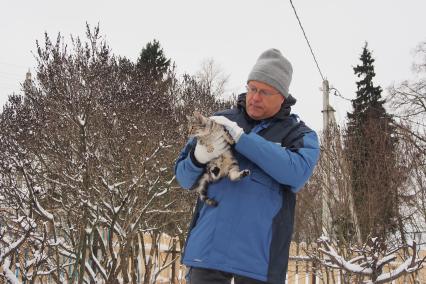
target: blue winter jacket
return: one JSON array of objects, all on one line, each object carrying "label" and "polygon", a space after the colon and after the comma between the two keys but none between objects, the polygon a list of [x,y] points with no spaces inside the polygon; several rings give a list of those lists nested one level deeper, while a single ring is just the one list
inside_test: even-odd
[{"label": "blue winter jacket", "polygon": [[[208,195],[218,201],[218,207],[210,207],[198,201],[184,250],[182,262],[187,266],[214,269],[273,283],[284,283],[287,267],[290,243],[293,229],[296,194],[311,175],[319,157],[319,145],[316,133],[305,125],[296,115],[290,114],[290,108],[295,102],[294,97],[287,98],[280,110],[274,117],[263,121],[252,120],[245,111],[245,93],[239,96],[238,107],[218,113],[237,123],[244,131],[233,151],[241,169],[250,169],[251,174],[239,181],[233,182],[226,178],[209,185]],[[190,140],[180,154],[175,166],[176,179],[184,189],[191,189],[204,171],[204,167],[195,160],[193,153],[196,141]]]}]

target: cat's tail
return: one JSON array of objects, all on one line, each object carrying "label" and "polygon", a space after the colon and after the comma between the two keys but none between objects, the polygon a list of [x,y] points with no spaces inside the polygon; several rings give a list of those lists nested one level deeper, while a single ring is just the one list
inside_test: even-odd
[{"label": "cat's tail", "polygon": [[198,192],[200,200],[204,202],[208,205],[214,207],[215,207],[219,204],[218,203],[217,201],[213,199],[208,197],[208,187],[209,175],[206,173],[205,172],[199,179],[196,184],[196,185],[192,188]]}]

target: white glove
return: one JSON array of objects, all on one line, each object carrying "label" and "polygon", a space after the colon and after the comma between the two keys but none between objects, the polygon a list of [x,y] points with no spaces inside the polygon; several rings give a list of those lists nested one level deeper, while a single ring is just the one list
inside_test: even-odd
[{"label": "white glove", "polygon": [[213,120],[217,123],[223,125],[228,132],[232,137],[235,142],[236,143],[237,143],[239,139],[244,132],[242,128],[238,126],[238,125],[236,122],[232,121],[227,118],[223,116],[212,116],[209,118]]},{"label": "white glove", "polygon": [[202,164],[205,164],[221,155],[230,148],[228,142],[224,139],[222,135],[215,137],[213,141],[208,145],[204,145],[199,142],[198,140],[194,150],[194,156],[197,161]]}]

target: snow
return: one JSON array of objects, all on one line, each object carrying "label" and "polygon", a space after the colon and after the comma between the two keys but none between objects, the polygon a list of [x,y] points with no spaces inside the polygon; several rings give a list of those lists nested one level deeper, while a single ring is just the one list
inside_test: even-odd
[{"label": "snow", "polygon": [[31,229],[36,228],[36,223],[33,219],[26,216],[20,216],[16,221],[17,224],[18,222],[23,230],[24,228],[24,231],[27,231]]},{"label": "snow", "polygon": [[[347,261],[341,256],[337,254],[333,247],[329,243],[328,241],[323,241],[323,239],[319,239],[319,243],[325,247],[318,250],[331,258],[329,259],[322,259],[323,264],[332,268],[342,268],[351,274],[360,275],[370,278],[377,274],[378,276],[374,283],[387,283],[398,278],[407,273],[413,273],[421,268],[422,262],[426,259],[418,259],[417,256],[416,244],[415,243],[410,247],[412,251],[412,255],[407,257],[403,262],[397,264],[393,263],[392,266],[388,272],[382,272],[383,267],[387,264],[389,264],[397,259],[395,254],[398,250],[403,249],[402,245],[382,253],[385,255],[381,258],[382,254],[374,250],[369,252],[368,249],[362,249],[354,250],[359,256]],[[374,246],[380,245],[379,240],[375,239]],[[373,279],[369,279],[362,283],[373,283]],[[355,264],[355,262],[362,262],[359,264]],[[373,256],[369,255],[373,252]]]},{"label": "snow", "polygon": [[124,204],[119,205],[121,206],[116,206],[113,211],[114,215],[115,214],[119,213]]},{"label": "snow", "polygon": [[155,194],[156,197],[159,197],[167,193],[169,190],[168,188],[164,188],[162,191]]},{"label": "snow", "polygon": [[377,278],[377,281],[390,281],[394,279],[393,277],[394,277],[400,274],[402,272],[410,270],[408,269],[411,263],[411,259],[407,259],[402,265],[398,266],[398,268],[394,270],[387,273],[385,273],[381,275]]},{"label": "snow", "polygon": [[396,257],[394,254],[389,254],[391,255],[388,255],[384,257],[377,262],[377,265],[378,267],[387,263],[389,263],[397,258]]},{"label": "snow", "polygon": [[334,260],[334,263],[340,267],[344,268],[346,270],[350,271],[355,274],[369,275],[373,272],[371,268],[366,268],[356,264],[347,261],[341,256],[330,246],[329,247],[328,245],[327,250],[325,250],[321,248],[320,251],[329,256]]},{"label": "snow", "polygon": [[[7,261],[7,256],[14,251],[16,251],[19,246],[26,240],[27,236],[25,235],[24,235],[19,238],[19,239],[5,247],[2,247],[2,252],[0,255],[0,263],[4,262],[2,261]],[[8,240],[4,240],[2,241],[6,241]]]},{"label": "snow", "polygon": [[88,227],[86,227],[85,231],[87,235],[91,235],[92,231],[92,228]]},{"label": "snow", "polygon": [[77,116],[77,120],[80,126],[83,127],[86,125],[86,121],[85,116],[86,118],[85,114],[80,114],[82,115]]},{"label": "snow", "polygon": [[[20,283],[18,279],[16,277],[14,273],[9,269],[10,265],[10,263],[9,259],[5,259],[5,260],[2,266],[3,272],[3,273],[8,281],[11,283],[9,284],[18,284]],[[1,264],[1,260],[0,262]]]},{"label": "snow", "polygon": [[174,174],[173,177],[168,181],[166,181],[167,186],[168,185],[172,185],[170,184],[175,180],[176,176]]},{"label": "snow", "polygon": [[87,270],[90,275],[92,279],[96,279],[96,274],[93,270],[90,264],[88,263],[90,262],[86,262],[85,265],[86,270]]},{"label": "snow", "polygon": [[100,263],[96,256],[92,254],[92,258],[97,267],[104,278],[105,279],[107,279],[107,273],[105,269]]}]

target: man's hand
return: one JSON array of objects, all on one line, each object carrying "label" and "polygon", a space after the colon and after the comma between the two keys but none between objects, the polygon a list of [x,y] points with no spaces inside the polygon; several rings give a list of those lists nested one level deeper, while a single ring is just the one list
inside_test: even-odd
[{"label": "man's hand", "polygon": [[202,164],[205,164],[221,155],[230,148],[229,144],[227,143],[222,135],[215,137],[213,141],[208,145],[204,145],[199,142],[198,140],[194,150],[194,156],[197,161]]},{"label": "man's hand", "polygon": [[212,116],[209,118],[213,120],[217,123],[223,125],[228,132],[232,137],[235,142],[236,143],[237,143],[240,137],[244,132],[242,128],[238,126],[236,122],[234,122],[223,116]]}]

